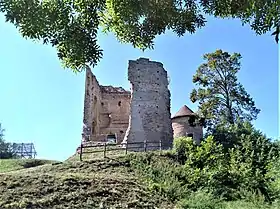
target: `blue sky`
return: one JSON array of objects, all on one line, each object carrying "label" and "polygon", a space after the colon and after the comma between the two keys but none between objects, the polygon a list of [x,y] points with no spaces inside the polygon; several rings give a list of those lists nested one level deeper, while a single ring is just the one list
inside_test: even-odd
[{"label": "blue sky", "polygon": [[[0,68],[1,72],[0,79],[0,93],[1,97],[0,110],[0,121],[6,130],[5,139],[12,142],[34,142],[39,158],[64,160],[74,153],[76,148],[80,144],[82,125],[84,88],[84,73],[75,74],[68,70],[62,68],[54,48],[22,38],[14,26],[5,22],[3,16],[0,16]],[[255,126],[269,136],[275,138],[279,136],[278,107],[279,90],[278,85],[278,47],[270,34],[258,36],[247,26],[242,26],[239,20],[209,19],[207,25],[192,35],[188,34],[180,38],[169,32],[155,39],[155,49],[143,52],[128,45],[118,43],[113,35],[99,35],[99,43],[104,50],[104,57],[93,71],[99,81],[103,85],[121,86],[129,90],[130,86],[127,77],[128,60],[146,57],[163,63],[171,79],[170,87],[171,93],[171,113],[175,114],[181,106],[185,104],[196,111],[196,105],[190,102],[189,95],[193,87],[192,77],[199,65],[203,62],[202,55],[220,49],[231,53],[238,52],[242,55],[242,68],[238,76],[240,81],[248,92],[255,100],[257,107],[261,109],[258,119],[254,122]]]}]

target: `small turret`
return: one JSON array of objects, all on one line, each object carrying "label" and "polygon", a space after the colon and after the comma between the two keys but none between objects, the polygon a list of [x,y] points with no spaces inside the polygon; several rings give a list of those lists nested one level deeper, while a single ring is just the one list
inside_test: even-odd
[{"label": "small turret", "polygon": [[180,108],[180,109],[172,118],[172,122],[173,134],[174,138],[181,137],[185,136],[192,137],[196,143],[200,143],[203,137],[203,127],[199,125],[195,124],[194,126],[190,124],[190,119],[192,116],[196,116],[196,112],[195,114],[190,108],[185,105]]}]

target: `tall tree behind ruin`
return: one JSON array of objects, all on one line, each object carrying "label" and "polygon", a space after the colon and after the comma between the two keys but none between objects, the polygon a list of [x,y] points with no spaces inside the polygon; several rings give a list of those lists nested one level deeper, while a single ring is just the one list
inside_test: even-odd
[{"label": "tall tree behind ruin", "polygon": [[191,92],[190,98],[192,102],[199,102],[199,108],[198,112],[205,120],[205,125],[210,132],[218,126],[222,125],[226,127],[230,125],[234,125],[238,121],[251,121],[256,119],[260,111],[260,110],[255,107],[255,103],[248,93],[246,91],[242,84],[238,82],[237,75],[241,67],[240,58],[241,60],[241,55],[237,53],[230,54],[221,50],[218,50],[213,53],[208,53],[203,56],[206,61],[197,69],[196,73],[193,77],[193,83],[199,86]]},{"label": "tall tree behind ruin", "polygon": [[278,42],[280,11],[279,13],[280,2],[272,0],[242,0],[217,0],[213,1],[199,0],[116,0],[0,0],[0,12],[4,13],[7,21],[13,23],[19,30],[23,37],[41,41],[45,44],[50,44],[57,48],[58,56],[62,61],[65,67],[71,68],[76,72],[84,68],[86,64],[95,66],[102,57],[102,51],[97,42],[97,33],[101,25],[105,32],[113,32],[119,41],[123,43],[130,43],[135,47],[144,50],[148,48],[153,48],[153,42],[156,36],[163,34],[167,30],[171,30],[179,36],[183,36],[186,32],[193,33],[199,28],[204,26],[206,21],[205,14],[223,18],[228,17],[241,19],[242,23],[249,24],[258,35],[269,31],[275,29],[273,34]]}]

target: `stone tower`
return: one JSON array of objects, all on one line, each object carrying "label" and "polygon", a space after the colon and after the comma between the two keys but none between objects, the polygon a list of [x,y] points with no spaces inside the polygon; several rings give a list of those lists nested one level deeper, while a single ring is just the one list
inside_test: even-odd
[{"label": "stone tower", "polygon": [[[157,142],[157,145],[162,140],[162,148],[165,149],[172,147],[173,139],[173,133],[171,121],[170,106],[170,92],[168,88],[168,82],[167,73],[163,66],[163,64],[155,61],[149,61],[149,59],[141,58],[135,61],[130,60],[129,63],[128,74],[128,78],[132,86],[131,91],[131,100],[129,124],[123,143],[130,142]],[[130,146],[132,148],[136,145]],[[150,143],[148,146],[152,146]],[[154,149],[159,149],[158,147]]]},{"label": "stone tower", "polygon": [[180,108],[180,109],[172,118],[172,126],[174,134],[174,138],[185,136],[188,136],[193,138],[196,143],[200,143],[200,142],[203,137],[203,127],[199,125],[191,126],[190,125],[189,120],[191,116],[196,116],[196,114],[189,108],[185,105],[184,106]]}]

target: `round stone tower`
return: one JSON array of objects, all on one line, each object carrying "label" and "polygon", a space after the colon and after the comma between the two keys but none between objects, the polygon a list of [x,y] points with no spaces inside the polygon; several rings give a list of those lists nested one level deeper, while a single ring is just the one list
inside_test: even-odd
[{"label": "round stone tower", "polygon": [[180,109],[172,118],[172,122],[173,134],[174,138],[182,137],[185,136],[192,137],[196,143],[200,143],[203,137],[203,127],[199,125],[191,126],[189,121],[190,117],[195,116],[197,115],[189,108],[185,105],[184,106],[180,108]]}]

